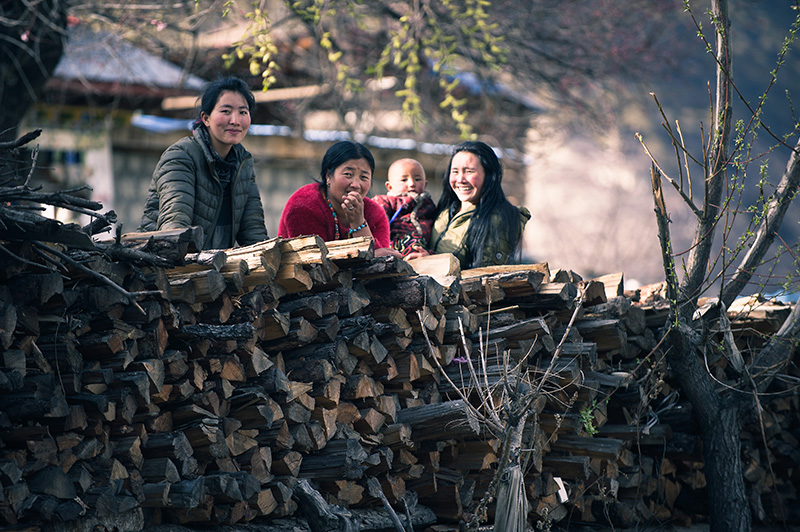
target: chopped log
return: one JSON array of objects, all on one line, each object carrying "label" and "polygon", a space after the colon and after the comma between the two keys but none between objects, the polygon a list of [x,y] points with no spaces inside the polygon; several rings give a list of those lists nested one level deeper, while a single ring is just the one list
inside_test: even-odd
[{"label": "chopped log", "polygon": [[274,238],[265,241],[247,246],[225,250],[229,260],[244,260],[248,268],[248,273],[245,277],[244,282],[244,289],[259,286],[270,285],[274,279],[280,265],[281,256],[279,244],[280,239]]},{"label": "chopped log", "polygon": [[609,299],[623,295],[624,287],[624,274],[621,272],[617,272],[592,279],[592,281],[596,281],[602,283],[604,286],[607,299]]},{"label": "chopped log", "polygon": [[362,264],[374,258],[374,240],[370,237],[357,237],[349,239],[344,239],[331,242],[326,242],[327,252],[327,258],[332,261],[340,268],[349,268],[357,264]]},{"label": "chopped log", "polygon": [[150,434],[147,439],[142,448],[142,453],[145,459],[164,458],[169,458],[178,468],[182,477],[196,472],[197,463],[193,456],[194,451],[188,439],[184,433],[180,431]]},{"label": "chopped log", "polygon": [[434,474],[435,482],[424,478],[418,481],[408,483],[407,488],[416,491],[419,495],[419,500],[431,509],[439,519],[449,522],[456,522],[463,517],[464,511],[460,489],[464,483],[463,475],[448,475],[442,470]]},{"label": "chopped log", "polygon": [[242,323],[238,324],[224,325],[202,324],[187,325],[181,328],[181,333],[194,338],[214,340],[214,341],[229,340],[233,340],[248,341],[252,339],[255,333],[254,327],[249,323]]},{"label": "chopped log", "polygon": [[23,306],[30,305],[39,306],[47,303],[50,299],[64,291],[63,279],[59,273],[46,273],[44,274],[29,274],[15,278],[8,286],[11,297],[18,308]]},{"label": "chopped log", "polygon": [[275,277],[275,282],[278,284],[289,294],[310,290],[314,286],[314,282],[306,269],[304,269],[303,265],[298,263],[288,263],[280,267]]},{"label": "chopped log", "polygon": [[480,428],[476,419],[468,414],[466,407],[460,399],[439,404],[425,405],[402,409],[399,413],[397,419],[398,423],[405,423],[411,427],[415,442],[424,442],[434,440],[445,440],[450,438],[473,437],[480,433]]},{"label": "chopped log", "polygon": [[163,508],[168,506],[169,502],[169,493],[172,483],[173,482],[167,481],[168,482],[150,483],[144,484],[142,487],[143,500],[139,504],[144,508]]},{"label": "chopped log", "polygon": [[413,352],[404,352],[396,355],[393,358],[395,365],[396,376],[391,380],[395,383],[410,382],[417,381],[420,377],[420,371],[418,358]]},{"label": "chopped log", "polygon": [[286,239],[282,239],[278,242],[281,254],[281,265],[298,263],[299,264],[322,264],[327,261],[328,249],[326,243],[318,235],[310,235]]},{"label": "chopped log", "polygon": [[243,349],[238,351],[239,358],[241,359],[244,366],[247,378],[251,378],[260,375],[274,365],[265,351],[259,347],[255,346],[251,348]]},{"label": "chopped log", "polygon": [[304,479],[311,479],[319,481],[333,481],[343,479],[350,479],[355,480],[359,479],[370,465],[367,461],[370,457],[358,439],[336,439],[329,441],[327,445],[319,451],[305,456],[300,467],[299,476]]},{"label": "chopped log", "polygon": [[489,305],[493,302],[501,301],[505,299],[505,294],[496,279],[477,276],[469,278],[462,278],[461,285],[463,296],[467,304],[476,303],[482,305]]},{"label": "chopped log", "polygon": [[462,279],[468,279],[476,277],[487,277],[495,275],[501,275],[507,273],[513,273],[523,271],[534,271],[543,274],[545,282],[549,282],[550,276],[549,264],[545,263],[539,263],[535,264],[511,265],[502,265],[492,266],[462,270],[461,275]]},{"label": "chopped log", "polygon": [[189,253],[184,256],[184,266],[180,266],[175,269],[183,273],[211,268],[220,271],[227,261],[227,255],[225,250],[207,250],[197,253]]},{"label": "chopped log", "polygon": [[189,303],[206,303],[215,301],[223,292],[227,287],[226,280],[222,273],[212,269],[208,269],[190,273],[182,274],[170,274],[170,296],[172,300],[183,301]]},{"label": "chopped log", "polygon": [[[490,274],[485,272],[481,278],[481,286],[490,285],[498,286],[504,295],[504,299],[517,299],[530,297],[537,292],[542,284],[548,282],[546,264],[544,265],[522,265],[516,266],[512,269],[510,265],[502,268],[502,271]],[[485,268],[467,270],[467,282],[474,281],[470,286],[474,286],[475,277],[470,275]],[[488,267],[489,271],[497,267]]]},{"label": "chopped log", "polygon": [[612,438],[591,438],[568,435],[560,435],[556,441],[551,443],[551,449],[559,451],[568,451],[578,455],[585,456],[603,458],[610,460],[618,460],[625,449],[625,441]]},{"label": "chopped log", "polygon": [[414,273],[410,265],[406,262],[393,256],[385,256],[383,257],[377,257],[368,263],[354,266],[351,271],[354,278],[359,280],[378,279],[376,278],[385,279],[407,277]]},{"label": "chopped log", "polygon": [[228,261],[220,270],[228,288],[233,294],[240,294],[244,292],[246,279],[249,273],[249,266],[246,260],[242,259],[233,259]]},{"label": "chopped log", "polygon": [[297,477],[302,465],[304,461],[304,458],[302,454],[296,451],[288,450],[284,451],[280,451],[273,455],[272,470],[275,474],[282,475],[288,475],[293,477]]},{"label": "chopped log", "polygon": [[200,477],[195,479],[180,481],[171,485],[168,495],[168,506],[171,508],[188,509],[198,508],[203,502],[206,494],[205,477]]},{"label": "chopped log", "polygon": [[605,303],[608,299],[605,285],[599,281],[591,280],[583,282],[580,286],[582,287],[584,294],[584,306],[591,306]]},{"label": "chopped log", "polygon": [[201,251],[204,240],[204,234],[202,228],[198,227],[167,230],[150,232],[126,233],[121,236],[121,243],[129,248],[154,254],[170,260],[175,264],[182,264],[185,256],[189,253]]},{"label": "chopped log", "polygon": [[613,351],[627,357],[627,336],[619,319],[582,319],[576,321],[575,325],[584,338],[597,344],[598,351]]},{"label": "chopped log", "polygon": [[412,438],[412,430],[410,425],[406,423],[394,423],[383,427],[381,432],[383,436],[383,443],[391,448],[400,448],[404,447],[408,448],[412,448],[415,444]]},{"label": "chopped log", "polygon": [[271,489],[265,489],[260,491],[251,503],[251,506],[256,509],[258,516],[265,516],[271,514],[279,506]]},{"label": "chopped log", "polygon": [[451,287],[458,279],[461,273],[460,262],[453,254],[447,253],[445,254],[435,254],[417,258],[407,261],[416,274],[434,278],[438,283],[444,287]]},{"label": "chopped log", "polygon": [[314,390],[315,405],[319,407],[328,408],[335,408],[339,403],[341,388],[344,378],[342,375],[337,374],[328,379],[316,384]]},{"label": "chopped log", "polygon": [[245,453],[251,449],[258,447],[258,442],[255,438],[259,432],[256,430],[252,431],[244,430],[237,430],[225,436],[225,441],[231,455],[235,457]]},{"label": "chopped log", "polygon": [[432,307],[438,305],[441,300],[444,288],[431,277],[425,276],[420,276],[412,279],[393,281],[386,279],[378,279],[365,284],[370,296],[370,303],[368,308],[383,307],[397,307],[407,310],[415,310],[427,306]]},{"label": "chopped log", "polygon": [[55,466],[47,466],[27,477],[27,484],[32,493],[39,493],[49,495],[62,500],[73,500],[76,496],[76,492],[72,483],[65,473],[59,468]]},{"label": "chopped log", "polygon": [[265,312],[256,320],[252,324],[255,328],[260,339],[265,340],[272,340],[286,336],[289,332],[290,328],[290,321],[288,317],[274,309]]},{"label": "chopped log", "polygon": [[352,400],[378,397],[382,394],[383,388],[378,382],[366,375],[362,374],[355,374],[350,376],[344,384],[341,391],[341,398],[347,400]]},{"label": "chopped log", "polygon": [[312,295],[301,297],[281,302],[278,307],[278,311],[288,315],[291,318],[303,317],[309,320],[315,320],[324,316],[323,307],[323,298],[318,295]]},{"label": "chopped log", "polygon": [[330,503],[342,505],[346,507],[352,507],[362,502],[364,498],[364,494],[365,488],[355,481],[349,480],[339,480],[332,482],[322,482],[318,484],[326,495]]},{"label": "chopped log", "polygon": [[410,336],[412,333],[412,327],[408,319],[407,314],[403,309],[396,307],[389,307],[387,308],[376,308],[370,315],[378,322],[385,322],[395,326],[398,331],[392,335],[395,336],[401,334],[404,336]]},{"label": "chopped log", "polygon": [[147,481],[165,481],[169,483],[174,483],[180,481],[180,474],[174,463],[167,457],[159,457],[155,458],[143,460],[141,471],[143,479]]},{"label": "chopped log", "polygon": [[303,478],[295,485],[294,494],[298,500],[298,504],[301,512],[308,522],[312,532],[328,532],[333,531],[354,532],[360,529],[353,521],[349,512],[340,507],[329,505],[319,493]]},{"label": "chopped log", "polygon": [[545,456],[542,461],[542,466],[552,472],[553,476],[562,477],[568,479],[579,479],[583,480],[588,479],[591,473],[589,456]]},{"label": "chopped log", "polygon": [[357,359],[351,355],[343,338],[337,338],[337,340],[329,343],[308,345],[284,354],[287,361],[287,366],[292,367],[295,372],[299,369],[288,361],[292,360],[301,361],[324,360],[339,368],[346,375],[351,375],[357,363]]},{"label": "chopped log", "polygon": [[367,435],[373,435],[378,433],[387,418],[380,412],[373,408],[369,408],[365,409],[361,409],[359,418],[354,423],[354,428],[360,433]]},{"label": "chopped log", "polygon": [[[318,423],[319,426],[326,441],[332,438],[336,431],[337,408],[325,408],[318,406],[311,412],[311,418]],[[323,446],[319,446],[320,449]]]},{"label": "chopped log", "polygon": [[194,422],[180,428],[185,435],[194,450],[194,455],[198,460],[207,461],[214,459],[224,458],[229,456],[230,452],[225,440],[224,433],[221,428],[219,418],[214,417],[210,417]]},{"label": "chopped log", "polygon": [[[552,334],[546,322],[543,318],[530,318],[514,324],[495,328],[483,332],[483,338],[504,338],[510,341],[517,341],[535,338]],[[478,334],[474,334],[469,338],[475,341],[479,339]]]},{"label": "chopped log", "polygon": [[462,441],[453,447],[452,452],[441,461],[441,465],[455,469],[461,470],[484,471],[488,470],[494,466],[498,461],[497,454],[499,450],[497,440],[483,441],[468,440]]}]

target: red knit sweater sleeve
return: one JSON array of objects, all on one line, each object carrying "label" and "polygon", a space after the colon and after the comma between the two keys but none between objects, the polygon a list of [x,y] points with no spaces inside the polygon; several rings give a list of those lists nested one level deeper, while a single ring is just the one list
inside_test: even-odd
[{"label": "red knit sweater sleeve", "polygon": [[365,218],[375,241],[375,249],[391,247],[389,224],[388,219],[385,212],[381,206],[370,198],[364,198],[364,210]]},{"label": "red knit sweater sleeve", "polygon": [[318,235],[326,241],[334,240],[334,228],[331,212],[324,199],[320,185],[316,183],[311,183],[300,188],[290,197],[283,210],[279,224],[278,235],[284,238],[291,238],[306,235]]},{"label": "red knit sweater sleeve", "polygon": [[[300,188],[290,197],[283,210],[279,224],[278,237],[289,238],[306,235],[318,235],[326,241],[331,241],[335,239],[335,232],[332,215],[319,184],[311,183]],[[374,239],[376,249],[390,247],[389,228],[388,220],[382,208],[372,199],[364,198],[364,215]],[[347,228],[340,227],[341,238],[347,238]]]}]

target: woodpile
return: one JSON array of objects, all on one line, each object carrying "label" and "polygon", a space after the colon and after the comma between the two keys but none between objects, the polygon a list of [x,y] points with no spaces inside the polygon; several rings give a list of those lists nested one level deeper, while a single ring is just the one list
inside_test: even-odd
[{"label": "woodpile", "polygon": [[[692,411],[656,347],[665,316],[659,300],[623,291],[621,274],[586,281],[570,271],[551,272],[546,264],[509,266],[459,272],[451,255],[408,262],[375,257],[370,239],[323,242],[317,237],[274,239],[245,248],[197,252],[198,234],[185,231],[122,235],[116,245],[129,251],[118,255],[54,244],[50,264],[23,242],[12,246],[25,262],[0,258],[0,342],[4,359],[0,373],[0,524],[14,528],[142,511],[146,524],[231,524],[302,515],[306,506],[316,506],[318,519],[344,519],[329,508],[365,509],[392,506],[400,516],[411,500],[434,512],[439,531],[468,516],[488,490],[501,453],[503,434],[494,433],[468,415],[462,397],[474,398],[475,387],[507,383],[511,365],[543,385],[520,456],[534,521],[609,522],[624,526],[653,519],[686,523],[704,518],[702,453]],[[799,467],[798,394],[776,394],[764,411],[769,451],[765,451],[756,424],[744,436],[750,497],[767,521],[796,508]],[[788,307],[762,303],[731,319],[740,342],[754,347]],[[170,261],[168,265],[136,260],[152,253]],[[712,371],[724,371],[725,359],[710,361]]]}]

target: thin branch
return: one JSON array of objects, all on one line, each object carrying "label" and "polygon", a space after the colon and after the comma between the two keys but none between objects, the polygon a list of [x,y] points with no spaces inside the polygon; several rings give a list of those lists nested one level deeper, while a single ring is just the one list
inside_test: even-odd
[{"label": "thin branch", "polygon": [[[725,0],[712,0],[712,8],[716,33],[716,57],[718,62],[714,111],[714,124],[712,135],[709,170],[706,176],[703,212],[698,221],[693,242],[694,246],[689,254],[685,275],[682,280],[680,288],[682,297],[694,302],[708,273],[709,258],[714,242],[714,236],[725,178],[728,161],[727,153],[732,123],[731,81],[727,74],[732,61],[729,40],[730,21]],[[693,312],[693,308],[686,311]]]},{"label": "thin branch", "polygon": [[800,338],[800,298],[794,304],[791,312],[780,328],[758,354],[750,366],[750,371],[756,380],[759,391],[764,391],[773,379],[776,373],[786,366],[792,358],[786,355],[797,348],[798,338]]},{"label": "thin branch", "polygon": [[[552,373],[556,361],[560,356],[566,341],[571,332],[578,315],[583,305],[586,293],[585,288],[580,290],[575,301],[575,308],[568,324],[560,340],[558,345],[553,354],[549,365],[541,379],[539,381],[535,390],[531,395],[534,396],[540,394],[544,384]],[[532,398],[526,406],[527,409],[531,407],[533,399]]]},{"label": "thin branch", "polygon": [[739,294],[750,279],[766,253],[774,241],[778,230],[792,201],[797,195],[800,190],[800,138],[795,149],[792,153],[786,169],[776,190],[768,203],[767,211],[759,227],[754,240],[731,279],[723,286],[721,299],[728,307]]},{"label": "thin branch", "polygon": [[[437,367],[440,371],[442,375],[463,401],[466,409],[478,419],[488,425],[498,432],[502,432],[502,426],[495,426],[494,421],[489,419],[479,410],[472,405],[467,397],[463,392],[460,387],[455,384],[444,369],[434,351],[433,347],[424,325],[421,329],[429,349],[429,352]],[[418,309],[418,317],[422,322],[422,313]]]},{"label": "thin branch", "polygon": [[[762,93],[757,108],[753,109],[748,100],[741,92],[730,74],[731,68],[730,57],[726,49],[725,54],[712,54],[717,64],[717,71],[726,77],[730,86],[737,94],[740,100],[746,107],[750,116],[750,120],[746,129],[757,119],[771,89],[775,85],[778,69],[783,65],[785,56],[789,49],[789,45],[794,39],[800,19],[800,13],[792,25],[790,36],[779,53],[776,68],[772,73],[768,86]],[[793,148],[777,135],[763,122],[759,121],[759,125],[774,139],[780,144],[796,152],[798,147]],[[696,27],[698,34],[705,44],[708,50],[711,50],[711,44],[706,38],[701,26],[696,19],[693,12],[689,9],[689,14]],[[727,13],[720,13],[718,9],[714,11],[722,20],[722,15],[727,21]],[[728,36],[727,32],[730,26],[729,20],[726,26],[724,38],[727,42]],[[717,41],[719,44],[721,30],[717,29]],[[716,87],[720,87],[719,75]]]},{"label": "thin branch", "polygon": [[637,133],[636,137],[640,142],[646,154],[650,159],[653,165],[658,171],[660,175],[672,185],[687,205],[694,213],[698,218],[702,218],[702,211],[695,205],[693,200],[690,196],[686,195],[680,186],[671,178],[666,174],[650,151],[645,143],[641,134]]},{"label": "thin branch", "polygon": [[[685,149],[683,152],[684,160],[684,164],[686,172],[689,192],[689,198],[693,200],[693,185],[691,175],[691,171],[689,163],[690,156],[692,159],[692,161],[696,161]],[[679,136],[681,147],[685,146],[685,142],[682,131],[679,121],[676,120],[676,129]]]},{"label": "thin branch", "polygon": [[12,141],[0,142],[0,150],[5,151],[9,151],[20,147],[28,143],[41,135],[42,131],[41,129],[35,129],[23,135],[17,139]]},{"label": "thin branch", "polygon": [[63,253],[37,241],[31,241],[32,245],[39,251],[40,255],[48,260],[52,260],[45,253],[50,253],[58,257],[64,261],[95,279],[107,285],[128,299],[129,303],[139,310],[142,315],[146,314],[135,298],[138,296],[153,295],[164,295],[159,291],[152,291],[131,293],[115,283],[109,278],[90,269]]},{"label": "thin branch", "polygon": [[34,262],[21,257],[5,247],[0,243],[0,253],[4,254],[14,260],[26,265],[42,269],[53,272],[56,272],[56,269],[47,266],[43,264]]}]

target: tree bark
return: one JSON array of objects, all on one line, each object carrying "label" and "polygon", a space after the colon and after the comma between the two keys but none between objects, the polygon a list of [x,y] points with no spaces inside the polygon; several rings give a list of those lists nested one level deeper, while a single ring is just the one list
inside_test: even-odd
[{"label": "tree bark", "polygon": [[704,465],[704,469],[708,486],[710,532],[751,531],[751,512],[748,504],[742,472],[741,448],[740,435],[742,427],[741,418],[741,407],[739,401],[721,401],[719,408],[713,409],[717,412],[715,419],[702,423]]},{"label": "tree bark", "polygon": [[698,339],[689,327],[682,326],[670,332],[668,352],[668,360],[674,371],[681,376],[685,392],[699,418],[703,441],[704,467],[707,482],[709,513],[711,532],[739,531],[745,532],[751,530],[751,513],[747,502],[742,470],[740,434],[742,425],[741,421],[744,402],[722,394],[715,389],[705,367],[697,353]]}]

